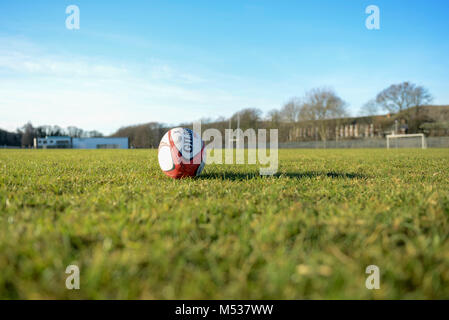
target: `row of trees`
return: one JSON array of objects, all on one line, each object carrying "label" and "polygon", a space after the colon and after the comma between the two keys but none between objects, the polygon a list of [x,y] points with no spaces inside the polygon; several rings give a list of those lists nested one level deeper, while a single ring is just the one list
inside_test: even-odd
[{"label": "row of trees", "polygon": [[[309,91],[301,98],[292,98],[278,110],[273,110],[268,113],[268,120],[272,122],[274,127],[287,127],[292,124],[299,123],[308,123],[313,122],[313,126],[318,130],[318,134],[321,140],[326,140],[329,132],[329,126],[337,124],[342,121],[337,120],[348,116],[347,109],[347,103],[341,98],[331,88],[317,88]],[[400,121],[404,121],[410,129],[415,132],[419,129],[422,123],[426,120],[426,116],[420,112],[422,106],[427,105],[433,101],[432,96],[426,88],[409,82],[405,82],[392,85],[378,93],[375,98],[368,101],[361,109],[361,116],[374,116],[380,113],[386,113],[398,115]],[[287,135],[286,131],[279,136]],[[337,121],[328,121],[333,119]]]},{"label": "row of trees", "polygon": [[[279,135],[280,141],[288,141],[289,130],[300,123],[313,123],[314,128],[316,128],[321,139],[326,140],[329,130],[331,119],[342,119],[348,116],[347,104],[333,89],[324,87],[310,90],[302,97],[293,97],[279,109],[273,109],[264,117],[262,111],[256,108],[247,108],[236,113],[228,119],[221,117],[213,121],[209,119],[203,119],[202,124],[204,129],[211,127],[218,129],[224,134],[224,130],[230,127],[235,128],[239,125],[242,130],[250,128],[276,128],[280,129]],[[400,114],[403,120],[415,131],[421,124],[420,112],[421,106],[428,104],[432,101],[432,96],[426,88],[409,82],[404,82],[399,84],[394,84],[383,90],[374,98],[368,101],[361,110],[361,114],[365,116],[372,116],[382,112]],[[28,123],[12,135],[0,134],[0,145],[4,144],[11,145],[13,139],[15,144],[19,135],[22,146],[32,146],[34,138],[49,136],[58,136],[67,135],[73,137],[100,137],[104,135],[97,131],[86,131],[73,126],[64,129],[58,126],[45,126],[33,127],[32,123]],[[111,136],[124,136],[130,138],[130,145],[135,147],[150,148],[157,147],[160,139],[167,129],[164,125],[154,122],[145,124],[123,127]],[[181,126],[189,126],[189,124],[181,124]]]},{"label": "row of trees", "polygon": [[[300,98],[295,97],[290,99],[280,110],[275,109],[268,113],[268,119],[274,122],[296,122],[314,120],[333,119],[347,116],[346,107],[346,102],[335,93],[332,89],[326,88],[316,88],[306,93],[304,97]],[[368,101],[361,109],[360,115],[367,116],[376,115],[380,113],[399,113],[404,111],[413,107],[418,114],[421,106],[427,105],[433,101],[433,97],[425,87],[408,82],[392,85],[378,93],[376,97]]]},{"label": "row of trees", "polygon": [[383,90],[373,99],[367,102],[362,108],[362,114],[367,115],[373,115],[382,112],[387,112],[391,114],[399,115],[398,120],[405,123],[409,131],[416,132],[420,130],[422,125],[427,119],[426,115],[422,113],[422,107],[429,104],[434,100],[427,88],[408,82],[404,82],[399,84],[394,84]]},{"label": "row of trees", "polygon": [[[318,130],[318,137],[322,140],[328,139],[330,126],[345,124],[348,116],[347,104],[333,89],[324,87],[310,90],[302,97],[294,97],[290,99],[279,109],[273,109],[264,116],[261,110],[256,108],[247,108],[237,112],[229,118],[220,117],[214,120],[208,119],[201,119],[202,129],[214,128],[219,130],[224,135],[225,129],[239,127],[243,130],[250,128],[275,128],[279,129],[279,142],[289,141],[290,131],[294,128],[300,126],[312,126]],[[362,115],[371,116],[381,113],[398,113],[409,123],[417,119],[416,112],[404,115],[406,110],[418,110],[422,106],[431,102],[432,98],[427,89],[408,82],[392,85],[379,93],[374,99],[369,101],[362,109]],[[167,128],[160,123],[150,123],[120,128],[113,136],[128,136],[132,147],[157,147],[160,139]],[[184,123],[179,126],[192,127],[190,123]],[[420,127],[418,121],[414,127]]]},{"label": "row of trees", "polygon": [[362,115],[373,115],[383,111],[391,113],[398,113],[414,107],[416,113],[419,113],[421,106],[429,104],[433,101],[433,97],[425,87],[408,82],[404,82],[399,84],[394,84],[383,90],[373,99],[369,100],[362,108]]},{"label": "row of trees", "polygon": [[342,99],[330,88],[316,88],[307,92],[303,98],[292,98],[279,110],[273,110],[269,112],[269,120],[273,123],[275,127],[280,127],[282,122],[292,123],[301,122],[307,122],[314,121],[321,137],[326,137],[326,133],[328,129],[326,120],[329,119],[342,118],[347,116],[346,102]]},{"label": "row of trees", "polygon": [[150,123],[123,127],[113,134],[112,137],[129,137],[129,142],[131,147],[140,148],[157,148],[159,144],[160,140],[167,129],[162,124],[155,122]]},{"label": "row of trees", "polygon": [[58,126],[43,125],[43,126],[34,127],[30,121],[21,128],[17,130],[17,134],[20,135],[21,145],[25,147],[29,147],[33,146],[34,138],[43,138],[47,136],[65,136],[86,138],[89,137],[103,137],[103,134],[100,132],[95,130],[91,131],[85,131],[82,129],[72,126],[66,128],[62,128]]},{"label": "row of trees", "polygon": [[20,147],[21,145],[21,134],[20,134],[16,132],[9,132],[5,130],[0,129],[0,147],[5,146]]}]

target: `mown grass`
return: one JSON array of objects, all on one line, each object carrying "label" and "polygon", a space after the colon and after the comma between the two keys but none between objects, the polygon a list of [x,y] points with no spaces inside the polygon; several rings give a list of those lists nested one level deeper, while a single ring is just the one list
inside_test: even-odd
[{"label": "mown grass", "polygon": [[[259,178],[257,166],[239,165],[207,165],[201,178],[176,181],[165,177],[158,167],[156,150],[89,151],[85,150],[0,150],[0,298],[66,298],[75,299],[94,298],[194,299],[237,298],[248,299],[355,298],[449,298],[449,149],[421,150],[280,150],[279,176]],[[81,290],[65,289],[65,268],[70,264],[79,265],[81,273]],[[379,266],[381,273],[381,290],[367,290],[365,268],[372,264]]]}]

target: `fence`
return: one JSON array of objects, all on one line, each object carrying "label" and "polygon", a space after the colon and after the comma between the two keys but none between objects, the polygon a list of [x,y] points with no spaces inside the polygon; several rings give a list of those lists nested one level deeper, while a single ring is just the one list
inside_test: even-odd
[{"label": "fence", "polygon": [[[386,138],[366,138],[364,139],[359,139],[332,141],[305,141],[299,142],[279,143],[279,148],[349,148],[386,148]],[[427,137],[426,140],[428,148],[449,148],[449,137],[446,136],[442,137]],[[407,148],[418,147],[422,146],[419,144],[412,144],[409,142],[401,142],[396,145],[399,147]],[[394,148],[397,146],[393,143],[390,148]]]}]

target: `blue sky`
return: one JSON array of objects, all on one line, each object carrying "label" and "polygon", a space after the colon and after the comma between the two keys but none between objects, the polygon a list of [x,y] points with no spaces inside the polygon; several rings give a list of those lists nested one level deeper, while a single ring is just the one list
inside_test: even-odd
[{"label": "blue sky", "polygon": [[[282,106],[290,97],[303,95],[309,89],[325,86],[333,88],[348,104],[350,113],[357,114],[361,106],[390,84],[409,81],[426,86],[435,97],[434,104],[449,104],[449,1],[394,1],[342,1],[245,1],[44,1],[6,0],[0,3],[0,128],[13,130],[30,120],[36,125],[48,124],[66,126],[73,125],[89,130],[97,129],[107,134],[124,125],[156,121],[172,124],[207,117],[229,116],[241,108],[256,107],[266,112]],[[365,7],[376,4],[380,9],[380,30],[368,30],[365,26]],[[80,30],[68,30],[65,25],[67,6],[72,4],[80,7]]]}]

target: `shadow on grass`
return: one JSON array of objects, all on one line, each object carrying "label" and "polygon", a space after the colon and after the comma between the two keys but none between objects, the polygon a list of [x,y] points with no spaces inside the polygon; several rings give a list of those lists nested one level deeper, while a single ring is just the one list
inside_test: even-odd
[{"label": "shadow on grass", "polygon": [[275,178],[289,178],[300,179],[307,178],[324,177],[328,177],[336,179],[365,179],[368,177],[364,175],[356,173],[345,173],[330,171],[329,172],[319,171],[293,172],[295,173],[288,172],[286,173],[278,173],[273,176],[260,176],[258,172],[245,173],[243,172],[230,172],[222,172],[204,173],[197,178],[202,179],[210,179],[233,180],[248,180],[260,177]]}]

